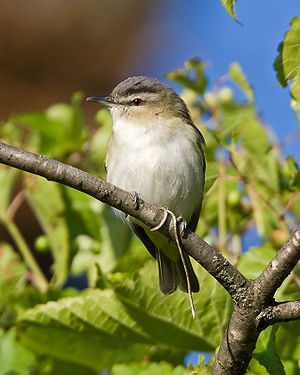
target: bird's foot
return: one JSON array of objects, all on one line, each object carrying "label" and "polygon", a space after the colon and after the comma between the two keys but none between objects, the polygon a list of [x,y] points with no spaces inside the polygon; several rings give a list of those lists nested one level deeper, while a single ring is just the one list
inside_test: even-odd
[{"label": "bird's foot", "polygon": [[169,213],[172,217],[173,212],[170,211],[164,207],[159,208],[164,211],[164,215],[160,223],[156,226],[150,229],[150,231],[156,231],[160,229],[165,223],[167,219]]},{"label": "bird's foot", "polygon": [[182,237],[186,234],[185,233],[187,226],[187,222],[180,216],[177,218],[177,222],[179,226],[179,232],[181,237]]}]

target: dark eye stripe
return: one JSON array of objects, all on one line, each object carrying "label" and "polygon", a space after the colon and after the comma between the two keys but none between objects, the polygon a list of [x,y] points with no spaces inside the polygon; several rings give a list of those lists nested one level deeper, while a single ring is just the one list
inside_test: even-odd
[{"label": "dark eye stripe", "polygon": [[149,93],[157,93],[159,92],[159,88],[157,87],[145,86],[141,85],[137,85],[137,86],[130,87],[122,92],[122,95],[127,96],[134,94]]}]

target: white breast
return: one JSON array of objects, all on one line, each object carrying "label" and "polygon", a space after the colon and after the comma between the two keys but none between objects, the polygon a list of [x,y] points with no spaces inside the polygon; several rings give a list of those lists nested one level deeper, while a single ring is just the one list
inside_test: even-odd
[{"label": "white breast", "polygon": [[204,179],[203,172],[203,160],[193,141],[194,131],[192,127],[182,124],[175,127],[167,127],[158,121],[153,125],[141,126],[133,125],[120,119],[115,124],[109,152],[107,166],[107,181],[128,191],[137,192],[142,199],[159,207],[164,206],[171,210],[178,216],[182,216],[188,222],[193,212],[200,206],[202,199]]}]

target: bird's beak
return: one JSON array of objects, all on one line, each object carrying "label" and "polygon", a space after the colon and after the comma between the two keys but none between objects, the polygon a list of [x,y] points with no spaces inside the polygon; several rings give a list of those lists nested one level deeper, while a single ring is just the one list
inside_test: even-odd
[{"label": "bird's beak", "polygon": [[108,107],[109,107],[113,106],[117,104],[113,99],[111,96],[92,96],[87,98],[86,101],[94,101],[102,104]]}]

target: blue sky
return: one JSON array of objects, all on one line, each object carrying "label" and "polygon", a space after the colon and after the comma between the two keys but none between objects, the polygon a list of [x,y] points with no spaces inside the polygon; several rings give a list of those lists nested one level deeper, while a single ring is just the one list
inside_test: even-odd
[{"label": "blue sky", "polygon": [[[138,59],[133,71],[127,74],[144,74],[156,77],[161,80],[167,82],[164,78],[164,74],[183,65],[184,61],[192,57],[197,56],[208,62],[209,66],[207,72],[211,83],[227,72],[230,63],[236,61],[240,64],[248,79],[254,88],[257,108],[263,119],[273,127],[279,138],[283,139],[297,130],[298,124],[296,114],[290,107],[290,97],[288,88],[283,89],[279,86],[273,66],[274,59],[277,55],[277,48],[289,26],[289,21],[300,13],[300,0],[289,0],[285,3],[281,0],[241,0],[236,3],[236,13],[243,25],[238,24],[227,13],[221,4],[221,0],[167,0],[154,7],[144,28],[155,32],[156,25],[160,32],[159,36],[156,35],[155,47],[151,47],[151,54],[146,53]],[[300,138],[295,138],[294,142],[287,145],[284,149],[284,155],[292,152],[300,162]],[[145,50],[147,46],[146,41],[140,50]]]}]

